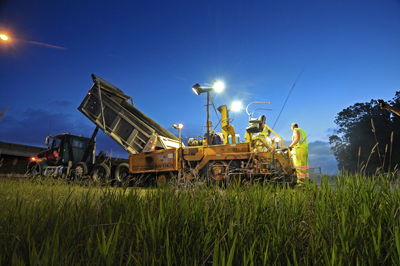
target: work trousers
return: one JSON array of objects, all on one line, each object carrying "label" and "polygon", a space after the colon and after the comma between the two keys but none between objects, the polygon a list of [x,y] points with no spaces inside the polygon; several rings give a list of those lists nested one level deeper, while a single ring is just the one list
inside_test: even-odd
[{"label": "work trousers", "polygon": [[300,146],[301,147],[297,147],[292,150],[292,156],[293,164],[296,170],[297,180],[298,183],[305,183],[306,179],[307,181],[309,177],[308,155],[308,147],[304,148]]}]

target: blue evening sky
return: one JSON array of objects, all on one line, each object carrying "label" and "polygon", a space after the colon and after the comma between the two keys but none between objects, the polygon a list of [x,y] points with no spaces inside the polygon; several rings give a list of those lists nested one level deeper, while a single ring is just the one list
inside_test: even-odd
[{"label": "blue evening sky", "polygon": [[[254,101],[268,101],[272,104],[252,104],[251,109],[268,108],[274,111],[256,111],[255,116],[266,115],[268,125],[273,126],[297,77],[304,70],[292,92],[274,129],[289,145],[292,133],[289,126],[295,122],[308,133],[310,167],[321,166],[323,171],[334,172],[337,165],[327,139],[337,130],[334,120],[337,113],[355,103],[379,99],[390,100],[400,88],[400,0],[333,0],[199,1],[102,1],[45,1],[0,1],[0,31],[8,33],[12,40],[8,43],[0,42],[0,108],[10,107],[0,123],[0,141],[39,146],[44,146],[44,140],[49,131],[53,135],[63,132],[88,136],[96,127],[76,109],[92,85],[91,74],[95,74],[111,83],[133,98],[136,107],[174,134],[179,133],[170,126],[176,123],[184,123],[183,137],[205,134],[206,114],[206,94],[196,96],[190,88],[196,83],[206,85],[217,79],[224,79],[227,88],[221,94],[211,93],[216,107],[241,99],[244,106]],[[126,158],[127,153],[102,132],[97,138],[98,148]],[[231,113],[236,131],[243,141],[249,115],[243,110],[235,114]],[[211,118],[215,126],[219,120],[211,107]]]}]

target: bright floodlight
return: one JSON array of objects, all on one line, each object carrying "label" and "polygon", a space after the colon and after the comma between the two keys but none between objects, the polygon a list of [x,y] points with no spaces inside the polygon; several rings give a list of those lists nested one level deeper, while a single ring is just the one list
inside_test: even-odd
[{"label": "bright floodlight", "polygon": [[215,82],[217,83],[213,84],[214,91],[218,92],[217,93],[221,92],[224,88],[225,86],[223,82],[219,81],[220,82]]},{"label": "bright floodlight", "polygon": [[174,124],[172,127],[175,129],[179,129],[183,128],[183,124]]},{"label": "bright floodlight", "polygon": [[231,105],[231,111],[238,111],[242,109],[242,106],[240,101],[238,102],[233,102]]},{"label": "bright floodlight", "polygon": [[197,83],[192,87],[192,89],[194,92],[195,93],[198,95],[202,92],[202,90],[201,86]]},{"label": "bright floodlight", "polygon": [[0,38],[4,41],[6,41],[10,38],[8,36],[4,34],[0,34]]}]

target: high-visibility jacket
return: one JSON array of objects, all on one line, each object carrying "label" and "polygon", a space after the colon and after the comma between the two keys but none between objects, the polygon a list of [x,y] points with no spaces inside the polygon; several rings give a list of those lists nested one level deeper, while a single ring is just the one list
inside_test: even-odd
[{"label": "high-visibility jacket", "polygon": [[[293,148],[292,153],[293,164],[296,170],[296,173],[298,178],[298,182],[303,182],[301,181],[309,177],[308,155],[308,149],[307,136],[303,129],[297,128],[293,129],[299,132],[300,134],[300,138],[297,144],[295,144]],[[294,141],[296,137],[295,131],[292,138],[292,141]]]},{"label": "high-visibility jacket", "polygon": [[[298,128],[296,128],[295,127],[294,132],[297,131],[300,133],[300,138],[299,142],[295,145],[294,146],[295,149],[300,147],[304,148],[308,148],[307,137],[306,133],[302,129]],[[292,137],[292,141],[296,140],[295,139],[295,132]]]}]

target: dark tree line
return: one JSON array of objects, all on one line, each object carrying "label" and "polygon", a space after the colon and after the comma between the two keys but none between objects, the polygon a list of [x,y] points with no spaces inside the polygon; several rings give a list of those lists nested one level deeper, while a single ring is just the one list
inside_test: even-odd
[{"label": "dark tree line", "polygon": [[[334,154],[338,163],[339,169],[344,169],[353,173],[362,170],[369,174],[375,174],[378,169],[388,171],[390,166],[391,173],[395,169],[396,165],[400,163],[400,117],[385,109],[381,109],[376,99],[369,102],[363,103],[357,103],[339,112],[336,117],[335,122],[339,128],[337,134],[330,136],[329,141],[333,148]],[[395,107],[400,108],[400,91],[397,91],[394,98],[386,102]]]}]

